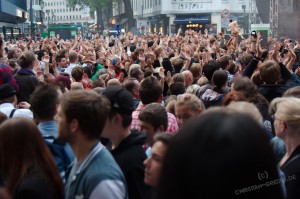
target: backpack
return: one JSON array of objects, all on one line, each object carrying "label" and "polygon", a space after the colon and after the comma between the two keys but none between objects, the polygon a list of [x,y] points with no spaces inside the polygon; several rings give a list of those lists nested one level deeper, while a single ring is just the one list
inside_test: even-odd
[{"label": "backpack", "polygon": [[65,149],[65,147],[66,143],[62,141],[51,136],[47,137],[44,137],[45,140],[48,147],[51,152],[58,169],[62,178],[64,183],[65,183],[69,173],[70,169],[72,165],[72,162],[67,153]]}]

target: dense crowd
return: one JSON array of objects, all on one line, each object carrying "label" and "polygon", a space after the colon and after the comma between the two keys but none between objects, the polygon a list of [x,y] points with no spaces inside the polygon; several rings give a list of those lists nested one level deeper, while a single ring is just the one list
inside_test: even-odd
[{"label": "dense crowd", "polygon": [[295,199],[300,197],[300,74],[299,66],[300,44],[287,37],[277,39],[270,36],[264,42],[259,32],[253,30],[248,38],[241,37],[236,22],[231,22],[232,36],[227,40],[221,32],[216,35],[189,30],[172,35],[148,33],[143,35],[121,32],[120,36],[100,36],[96,34],[89,41],[78,35],[73,39],[63,40],[59,36],[34,40],[30,37],[18,40],[0,40],[0,185],[0,198],[25,198],[66,199],[83,198],[139,199],[154,198],[158,199],[207,198],[250,198]]}]

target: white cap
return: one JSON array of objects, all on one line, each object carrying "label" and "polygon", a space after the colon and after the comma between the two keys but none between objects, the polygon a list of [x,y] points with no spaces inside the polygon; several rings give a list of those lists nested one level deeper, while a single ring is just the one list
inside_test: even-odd
[{"label": "white cap", "polygon": [[125,29],[121,29],[121,32],[124,33],[125,33]]}]

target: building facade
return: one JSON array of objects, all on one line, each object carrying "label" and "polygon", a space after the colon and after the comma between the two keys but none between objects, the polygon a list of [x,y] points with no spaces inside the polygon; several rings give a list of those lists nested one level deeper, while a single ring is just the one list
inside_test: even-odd
[{"label": "building facade", "polygon": [[90,16],[90,9],[87,7],[82,7],[78,5],[74,7],[72,7],[68,6],[68,4],[66,0],[44,0],[44,9],[45,15],[44,19],[46,24],[94,24],[95,20],[94,16]]},{"label": "building facade", "polygon": [[[131,0],[131,4],[134,12],[134,17],[137,21],[137,29],[141,32],[159,32],[171,34],[177,32],[179,28],[184,29],[195,29],[196,31],[207,29],[211,32],[227,32],[230,19],[237,20],[245,33],[249,32],[250,28],[248,23],[251,17],[256,15],[258,10],[254,8],[252,0]],[[123,2],[119,0],[113,8],[113,14],[119,24],[126,22],[126,18],[122,17],[125,11]]]},{"label": "building facade", "polygon": [[3,34],[5,39],[15,38],[17,37],[21,34],[21,30],[18,25],[18,24],[23,23],[25,22],[28,16],[27,10],[27,6],[26,1],[14,0],[1,0],[0,3],[0,33]]},{"label": "building facade", "polygon": [[240,25],[247,32],[249,28],[246,26],[249,19],[250,5],[250,0],[132,0],[132,4],[134,12],[134,16],[137,20],[137,28],[143,31],[168,33],[169,34],[173,34],[177,33],[178,29],[193,29],[198,31],[207,29],[211,32],[217,33],[222,31],[226,33],[230,19],[238,20]]}]

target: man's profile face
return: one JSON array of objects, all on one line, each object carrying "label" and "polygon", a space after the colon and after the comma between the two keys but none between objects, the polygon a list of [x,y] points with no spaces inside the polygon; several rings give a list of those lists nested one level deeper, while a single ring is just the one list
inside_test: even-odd
[{"label": "man's profile face", "polygon": [[57,123],[58,131],[58,137],[63,140],[66,141],[68,141],[70,137],[70,128],[68,123],[67,120],[66,116],[61,106],[62,105],[59,105],[55,117],[54,117]]},{"label": "man's profile face", "polygon": [[154,136],[156,132],[154,128],[150,123],[139,120],[140,128],[140,130],[146,134],[147,138],[146,142],[148,143],[146,144],[152,145],[153,143],[153,136]]}]

